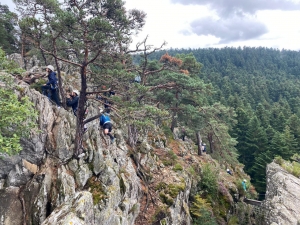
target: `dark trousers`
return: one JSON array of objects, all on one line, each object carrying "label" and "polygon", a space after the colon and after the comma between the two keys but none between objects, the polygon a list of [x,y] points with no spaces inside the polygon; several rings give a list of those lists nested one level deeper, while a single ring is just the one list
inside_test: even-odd
[{"label": "dark trousers", "polygon": [[45,85],[41,86],[42,90],[42,93],[50,99],[54,101],[59,107],[60,105],[59,99],[58,96],[58,89],[51,89],[50,85],[46,85],[44,86]]}]

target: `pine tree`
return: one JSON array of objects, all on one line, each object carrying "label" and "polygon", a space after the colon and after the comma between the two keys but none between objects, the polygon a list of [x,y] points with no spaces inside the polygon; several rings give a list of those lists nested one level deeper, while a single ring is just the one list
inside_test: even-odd
[{"label": "pine tree", "polygon": [[284,132],[282,133],[282,137],[285,143],[285,145],[287,149],[287,151],[281,151],[280,156],[284,157],[283,158],[288,160],[293,155],[297,152],[297,144],[296,140],[289,127],[290,126],[286,126]]},{"label": "pine tree", "polygon": [[267,150],[267,137],[265,132],[261,126],[260,125],[259,121],[256,116],[252,118],[251,118],[248,125],[248,129],[246,135],[245,150],[243,153],[244,155],[244,159],[245,171],[250,172],[254,159],[255,155],[258,155]]},{"label": "pine tree", "polygon": [[15,27],[17,23],[17,14],[14,13],[10,11],[7,5],[4,5],[0,4],[0,46],[7,54],[16,53],[18,49],[18,45],[17,34]]},{"label": "pine tree", "polygon": [[296,148],[299,153],[300,147],[300,120],[298,116],[294,114],[288,119],[287,124],[287,125],[290,129],[291,134],[293,135],[297,143],[297,147]]},{"label": "pine tree", "polygon": [[100,68],[104,67],[112,62],[120,66],[126,67],[126,59],[129,58],[128,49],[131,39],[131,35],[141,29],[144,24],[145,15],[142,11],[134,10],[126,11],[124,7],[124,2],[120,0],[110,1],[99,0],[89,1],[90,0],[82,1],[76,0],[66,1],[62,4],[56,0],[34,1],[36,0],[15,0],[18,6],[24,21],[26,22],[31,29],[31,33],[27,34],[35,45],[45,54],[52,56],[56,62],[61,61],[69,64],[78,68],[80,72],[81,87],[77,113],[76,146],[75,155],[79,152],[82,147],[82,142],[84,121],[84,116],[87,99],[87,95],[93,93],[87,91],[88,87],[87,83],[90,78],[102,76],[102,79],[109,79],[99,70],[91,71],[89,67]]},{"label": "pine tree", "polygon": [[269,114],[267,110],[265,110],[264,106],[260,103],[259,103],[256,109],[255,113],[260,122],[262,127],[267,128],[269,125],[270,124],[269,119]]},{"label": "pine tree", "polygon": [[270,151],[266,151],[264,152],[259,153],[261,154],[256,155],[253,163],[253,168],[252,166],[251,172],[252,176],[251,177],[253,181],[251,182],[254,184],[257,191],[257,192],[261,194],[260,198],[264,198],[263,194],[265,193],[266,189],[266,165],[272,162],[274,158],[274,154]]},{"label": "pine tree", "polygon": [[271,142],[270,150],[274,156],[281,156],[282,153],[289,152],[289,147],[287,146],[282,134],[280,132],[276,131],[273,138]]},{"label": "pine tree", "polygon": [[249,127],[248,127],[250,119],[248,113],[247,115],[246,111],[241,108],[237,108],[236,110],[237,116],[237,123],[233,131],[233,137],[235,137],[236,138],[238,143],[236,147],[240,156],[239,157],[239,161],[244,164],[247,162],[247,156],[248,148],[246,145],[247,142],[246,135],[248,131]]}]

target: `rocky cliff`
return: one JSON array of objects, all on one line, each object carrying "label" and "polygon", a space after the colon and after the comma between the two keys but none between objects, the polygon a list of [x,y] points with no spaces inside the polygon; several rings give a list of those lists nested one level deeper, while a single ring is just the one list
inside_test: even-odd
[{"label": "rocky cliff", "polygon": [[[119,125],[115,122],[115,134],[117,141],[113,144],[98,130],[98,121],[90,123],[84,137],[84,143],[88,154],[79,160],[72,159],[74,147],[75,118],[72,113],[51,104],[47,98],[24,83],[19,83],[22,93],[18,94],[29,96],[39,114],[37,122],[40,132],[32,134],[30,139],[22,140],[23,149],[19,155],[12,157],[2,154],[0,160],[0,171],[1,183],[0,198],[1,203],[0,210],[1,220],[0,224],[10,225],[25,224],[127,224],[133,224],[142,209],[140,201],[143,200],[142,189],[144,188],[141,180],[138,176],[135,163],[124,140],[126,135],[122,133],[122,129],[117,129]],[[187,204],[191,182],[187,177],[183,179],[176,178],[184,188],[177,193],[175,202],[168,219],[168,224],[179,224],[183,221],[190,223],[188,211],[182,210],[183,206]],[[151,163],[151,170],[155,171],[157,167],[156,163],[150,153],[151,148],[147,140],[143,140],[145,144],[140,148],[143,153],[135,154],[135,160],[140,161],[139,166]],[[96,114],[97,107],[91,106],[90,112]],[[162,140],[153,140],[158,146],[163,145]],[[173,179],[172,174],[165,174]]]},{"label": "rocky cliff", "polygon": [[266,224],[279,225],[295,225],[300,224],[300,179],[289,173],[280,166],[273,162],[267,166],[267,189],[265,203],[265,210]]},{"label": "rocky cliff", "polygon": [[[208,155],[198,156],[196,147],[192,141],[175,140],[168,137],[158,129],[155,133],[140,135],[136,149],[131,149],[126,143],[127,136],[125,126],[119,118],[112,115],[116,140],[113,144],[100,132],[97,120],[88,124],[88,129],[84,136],[84,147],[87,152],[86,156],[78,160],[72,158],[74,149],[75,127],[75,118],[73,113],[62,108],[58,108],[45,97],[21,81],[18,81],[20,86],[18,95],[28,95],[39,114],[36,121],[40,132],[32,133],[30,138],[21,140],[23,149],[18,156],[0,155],[0,225],[37,224],[49,225],[54,224],[66,224],[87,225],[100,224],[115,225],[144,224],[187,225],[192,223],[190,212],[191,200],[191,194],[199,191],[199,178],[202,170],[200,165],[209,164],[216,169],[218,176],[218,186],[216,190],[219,194],[218,202],[210,209],[211,217],[216,217],[219,224],[227,224],[230,219],[240,215],[247,224],[252,224],[249,218],[234,201],[239,201],[238,193],[242,191],[237,182],[242,178],[250,179],[243,173],[242,166],[232,168],[236,176],[232,176],[226,173],[226,166],[222,167]],[[89,103],[89,115],[97,115],[98,106]]]}]

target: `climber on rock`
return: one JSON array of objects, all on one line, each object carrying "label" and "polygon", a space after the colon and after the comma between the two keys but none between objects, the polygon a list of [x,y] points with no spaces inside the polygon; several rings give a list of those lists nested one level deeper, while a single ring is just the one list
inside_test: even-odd
[{"label": "climber on rock", "polygon": [[185,140],[186,134],[187,134],[185,129],[186,128],[182,127],[181,132],[181,138],[184,142]]},{"label": "climber on rock", "polygon": [[206,153],[206,144],[205,143],[201,143],[201,147],[202,151]]},{"label": "climber on rock", "polygon": [[246,181],[245,178],[242,182],[242,186],[245,192],[247,191]]},{"label": "climber on rock", "polygon": [[227,170],[226,170],[229,175],[233,175],[231,170],[227,168]]},{"label": "climber on rock", "polygon": [[108,113],[106,112],[100,116],[100,125],[103,129],[104,134],[109,136],[111,140],[112,144],[114,140],[114,138],[112,134],[111,135],[112,128],[112,124]]},{"label": "climber on rock", "polygon": [[70,93],[67,92],[66,101],[67,106],[72,107],[74,115],[76,116],[78,106],[79,96],[79,92],[78,90],[74,90]]},{"label": "climber on rock", "polygon": [[[67,92],[67,94],[66,98],[67,98],[66,102],[67,106],[72,107],[74,115],[77,116],[78,103],[79,99],[79,92],[78,90],[74,90],[70,93]],[[84,125],[84,132],[88,131],[87,130],[87,127],[85,123]],[[88,110],[85,111],[84,120],[88,112]]]},{"label": "climber on rock", "polygon": [[134,81],[136,83],[141,83],[141,77],[138,75],[136,75]]},{"label": "climber on rock", "polygon": [[[101,95],[97,95],[96,97],[99,101],[100,100],[104,102],[104,107],[107,113],[110,113],[112,102],[108,100],[110,99],[109,98],[113,95],[115,95],[115,92],[114,91],[110,89],[111,90],[103,92],[103,96],[104,96],[106,97],[101,97]],[[102,90],[106,90],[108,88],[104,85],[101,86]]]},{"label": "climber on rock", "polygon": [[58,80],[56,77],[56,73],[54,72],[54,68],[52,65],[48,65],[46,69],[46,70],[48,74],[48,81],[46,84],[42,85],[41,90],[42,88],[42,93],[47,96],[50,100],[52,100],[56,103],[59,108],[60,106],[60,104],[58,96]]}]

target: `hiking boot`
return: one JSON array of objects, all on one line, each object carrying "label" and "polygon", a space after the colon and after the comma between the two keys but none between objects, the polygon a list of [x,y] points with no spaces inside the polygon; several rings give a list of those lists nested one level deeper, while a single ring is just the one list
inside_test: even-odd
[{"label": "hiking boot", "polygon": [[113,138],[109,138],[111,139],[111,143],[113,143],[115,139],[114,136]]}]

